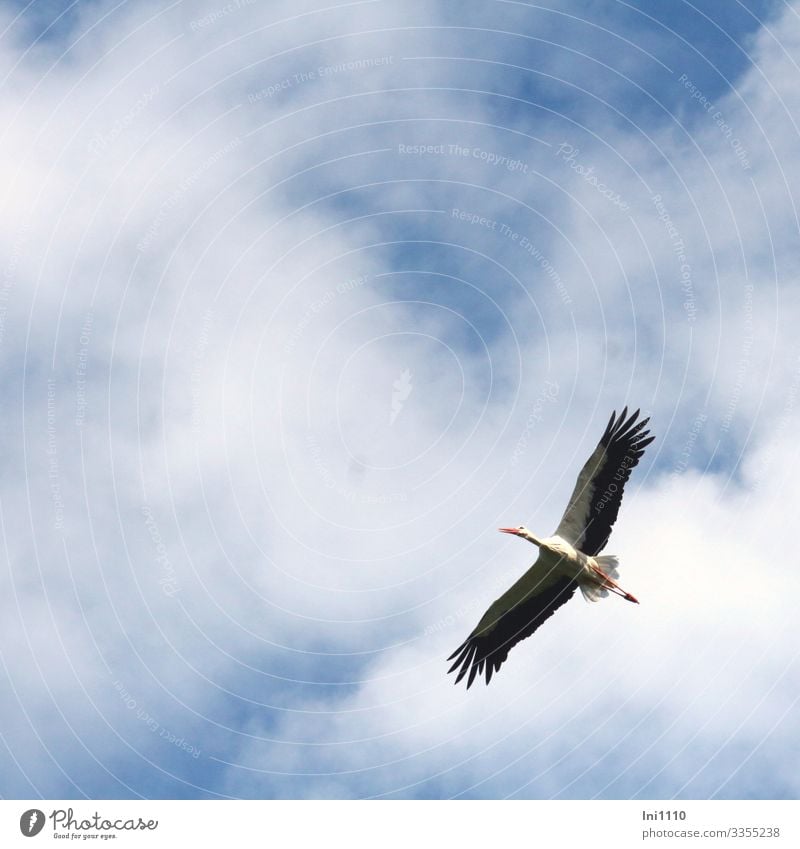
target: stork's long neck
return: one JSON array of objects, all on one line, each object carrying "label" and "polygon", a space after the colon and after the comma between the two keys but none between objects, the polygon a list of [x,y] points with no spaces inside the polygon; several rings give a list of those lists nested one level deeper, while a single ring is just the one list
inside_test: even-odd
[{"label": "stork's long neck", "polygon": [[543,545],[542,541],[531,533],[529,531],[525,537],[528,541],[537,546],[541,548]]}]

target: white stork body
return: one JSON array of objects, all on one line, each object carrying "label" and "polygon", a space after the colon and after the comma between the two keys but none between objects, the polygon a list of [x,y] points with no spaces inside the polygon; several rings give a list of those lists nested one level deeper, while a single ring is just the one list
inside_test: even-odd
[{"label": "white stork body", "polygon": [[469,672],[468,689],[476,676],[485,670],[487,684],[506,659],[509,651],[516,643],[529,636],[579,589],[587,601],[596,601],[611,592],[638,604],[636,599],[617,585],[617,557],[598,554],[605,545],[618,513],[625,484],[647,445],[654,440],[644,428],[648,419],[637,422],[638,410],[626,420],[627,408],[618,417],[613,413],[603,436],[581,472],[567,508],[555,534],[543,539],[536,538],[525,526],[499,529],[526,540],[539,548],[539,557],[530,569],[505,593],[491,605],[467,640],[449,657],[456,660],[449,672],[459,668],[456,684]]},{"label": "white stork body", "polygon": [[607,555],[592,557],[577,549],[568,541],[557,534],[541,540],[536,539],[525,527],[499,529],[503,532],[517,535],[539,546],[541,553],[533,565],[522,578],[528,586],[532,582],[541,587],[544,577],[550,575],[554,580],[565,578],[575,581],[587,601],[596,601],[606,596],[611,591],[631,601],[637,600],[620,589],[615,582],[618,562],[615,555]]}]

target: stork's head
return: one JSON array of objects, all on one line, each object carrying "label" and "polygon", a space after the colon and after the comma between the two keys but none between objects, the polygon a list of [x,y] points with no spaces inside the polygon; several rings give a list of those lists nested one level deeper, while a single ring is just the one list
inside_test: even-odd
[{"label": "stork's head", "polygon": [[541,542],[524,526],[520,526],[515,528],[499,528],[500,532],[516,535],[538,546]]}]

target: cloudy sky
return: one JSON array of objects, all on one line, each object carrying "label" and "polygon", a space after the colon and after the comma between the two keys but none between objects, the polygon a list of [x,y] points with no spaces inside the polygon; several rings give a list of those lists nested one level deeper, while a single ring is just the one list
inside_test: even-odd
[{"label": "cloudy sky", "polygon": [[[798,568],[793,538],[800,472],[800,311],[797,164],[800,153],[800,2],[768,0],[647,3],[642,0],[441,2],[237,0],[174,4],[89,0],[0,6],[0,364],[3,473],[0,482],[0,796],[22,798],[355,798],[796,798],[800,782],[790,750],[798,735]],[[531,564],[534,551],[495,528],[524,523],[543,536],[556,527],[577,473],[615,407],[647,410],[657,439],[634,474],[608,551],[620,556],[622,582],[642,603],[574,601],[513,654],[489,687],[455,688],[445,661],[494,598]]]}]

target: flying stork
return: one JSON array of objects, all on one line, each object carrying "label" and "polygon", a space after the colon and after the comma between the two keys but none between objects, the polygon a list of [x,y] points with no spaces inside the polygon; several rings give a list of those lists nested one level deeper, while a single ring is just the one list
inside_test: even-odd
[{"label": "flying stork", "polygon": [[616,583],[618,562],[614,555],[598,556],[606,545],[620,508],[624,486],[647,446],[655,439],[645,427],[650,417],[637,422],[639,409],[628,418],[626,406],[618,417],[613,413],[597,446],[581,471],[566,510],[554,535],[540,540],[524,526],[498,529],[504,533],[513,534],[537,546],[540,552],[535,563],[514,585],[491,605],[473,631],[447,660],[455,660],[448,672],[459,670],[455,684],[468,673],[467,688],[471,686],[476,676],[485,672],[486,684],[507,658],[509,652],[517,643],[533,634],[555,611],[569,600],[579,587],[586,601],[594,602],[612,593],[638,604],[638,600]]}]

